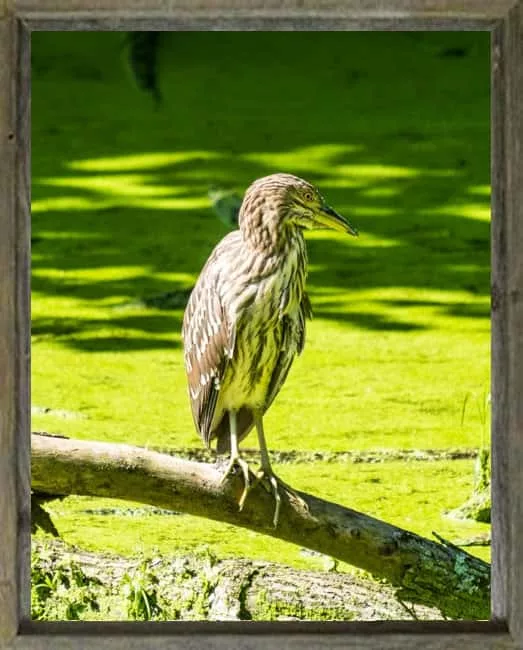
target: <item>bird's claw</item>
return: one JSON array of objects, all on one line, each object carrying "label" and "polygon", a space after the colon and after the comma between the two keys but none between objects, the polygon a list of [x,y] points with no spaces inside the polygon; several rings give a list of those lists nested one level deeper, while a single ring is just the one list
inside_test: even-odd
[{"label": "bird's claw", "polygon": [[[250,480],[249,466],[245,460],[238,456],[230,459],[225,471],[220,480],[220,486],[224,483],[233,470],[236,465],[241,469],[244,480],[244,489],[239,501],[239,511],[243,509],[247,496],[253,485]],[[266,480],[270,485],[271,490],[275,500],[275,509],[273,519],[274,528],[276,528],[278,523],[281,505],[280,484],[278,479],[275,474],[262,468],[255,475],[255,484]],[[285,488],[287,487],[283,482],[282,484]]]},{"label": "bird's claw", "polygon": [[239,501],[239,509],[241,512],[246,498],[251,486],[250,482],[249,467],[246,461],[239,457],[231,458],[223,475],[220,481],[220,485],[222,485],[233,470],[235,465],[239,466],[242,472],[244,480],[244,489],[241,497]]},{"label": "bird's claw", "polygon": [[278,480],[274,475],[270,475],[268,478],[271,485],[273,489],[273,494],[276,502],[274,515],[273,518],[273,523],[275,529],[278,523],[281,504],[281,496],[279,492],[278,485]]},{"label": "bird's claw", "polygon": [[276,504],[273,518],[273,522],[274,528],[276,528],[279,520],[279,516],[281,505],[281,497],[279,489],[279,481],[275,474],[271,472],[267,471],[262,468],[257,472],[256,477],[256,482],[264,481],[264,479],[268,481],[272,489],[272,491]]},{"label": "bird's claw", "polygon": [[241,497],[239,501],[239,511],[242,511],[243,509],[246,498],[251,488],[251,485],[246,483]]}]

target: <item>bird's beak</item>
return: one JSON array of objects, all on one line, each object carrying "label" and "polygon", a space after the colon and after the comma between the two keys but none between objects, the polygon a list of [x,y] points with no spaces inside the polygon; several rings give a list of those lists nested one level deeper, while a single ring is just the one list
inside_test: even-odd
[{"label": "bird's beak", "polygon": [[354,236],[358,236],[358,231],[350,222],[339,214],[333,209],[327,205],[322,205],[315,214],[315,222],[323,227],[337,231],[349,233]]}]

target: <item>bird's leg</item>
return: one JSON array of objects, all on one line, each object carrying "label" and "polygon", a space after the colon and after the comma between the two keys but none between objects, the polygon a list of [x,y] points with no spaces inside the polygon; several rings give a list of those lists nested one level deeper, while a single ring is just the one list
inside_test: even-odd
[{"label": "bird's leg", "polygon": [[220,482],[221,486],[233,469],[236,463],[242,471],[244,479],[244,490],[239,502],[239,509],[242,509],[248,492],[250,487],[249,468],[247,462],[241,458],[239,451],[237,435],[237,412],[232,410],[229,413],[230,435],[230,459],[225,472]]},{"label": "bird's leg", "polygon": [[268,479],[272,489],[276,504],[273,520],[274,527],[276,528],[278,522],[281,503],[281,498],[278,487],[278,480],[272,469],[265,439],[262,416],[260,413],[256,413],[254,418],[258,437],[261,459],[261,474],[260,478],[264,477]]},{"label": "bird's leg", "polygon": [[276,476],[272,468],[266,444],[261,413],[255,413],[255,420],[258,436],[261,459],[261,470],[257,475],[257,481],[267,477],[272,488],[276,503],[275,511],[273,521],[274,527],[276,527],[279,519],[279,515],[281,504],[281,497],[279,488],[283,488],[289,495],[307,511],[309,510],[308,504],[299,496],[293,488]]}]

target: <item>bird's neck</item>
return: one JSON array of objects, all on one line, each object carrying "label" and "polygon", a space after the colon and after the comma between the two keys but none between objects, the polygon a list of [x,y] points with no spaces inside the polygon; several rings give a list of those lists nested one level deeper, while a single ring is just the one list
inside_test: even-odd
[{"label": "bird's neck", "polygon": [[302,249],[304,245],[304,238],[301,230],[283,220],[281,206],[276,204],[272,205],[265,204],[249,215],[250,219],[243,219],[240,213],[240,226],[245,242],[254,254],[262,255],[267,258],[285,258],[291,250],[298,248]]}]

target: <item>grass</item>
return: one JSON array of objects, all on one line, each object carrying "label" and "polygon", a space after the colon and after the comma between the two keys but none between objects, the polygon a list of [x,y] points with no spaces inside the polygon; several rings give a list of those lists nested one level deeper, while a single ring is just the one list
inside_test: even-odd
[{"label": "grass", "polygon": [[[486,394],[489,386],[489,46],[488,33],[221,33],[161,34],[160,76],[164,102],[160,107],[134,87],[125,69],[121,34],[33,33],[33,183],[32,376],[33,428],[80,438],[180,448],[199,446],[188,405],[180,339],[182,311],[139,307],[140,298],[190,287],[225,228],[211,212],[206,190],[215,183],[243,191],[254,178],[275,171],[292,171],[318,184],[330,203],[362,231],[359,240],[322,232],[309,234],[309,290],[316,318],[308,327],[306,348],[265,420],[270,448],[320,450],[480,447],[486,426],[479,411],[463,405]],[[282,476],[298,486],[430,536],[432,529],[453,540],[484,529],[484,525],[450,523],[441,513],[467,499],[472,482],[472,462],[444,461],[420,464],[385,463],[370,467],[315,463],[281,467]],[[124,517],[81,514],[90,501],[72,497],[55,507],[57,526],[66,540],[90,547],[128,553],[154,545],[166,550],[209,544],[221,555],[237,554],[309,565],[298,550],[246,532],[234,536],[228,527],[185,517]]]}]

